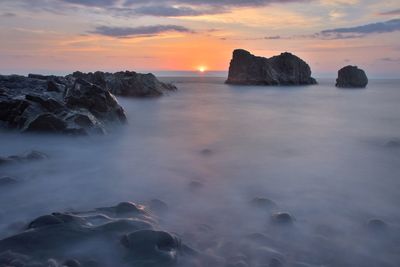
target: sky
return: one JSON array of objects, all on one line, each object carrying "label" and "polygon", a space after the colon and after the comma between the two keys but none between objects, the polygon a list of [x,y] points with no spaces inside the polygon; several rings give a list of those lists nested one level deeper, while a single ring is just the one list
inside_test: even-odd
[{"label": "sky", "polygon": [[180,71],[196,71],[202,68],[208,71],[227,71],[234,48],[245,49],[256,55],[270,57],[287,51],[297,55],[309,63],[315,76],[333,75],[344,65],[356,65],[366,70],[373,77],[400,77],[400,0],[247,0],[108,0],[0,0],[0,74],[51,73],[55,74],[68,73],[76,70],[87,71],[101,70],[106,71],[134,70],[141,72]]}]

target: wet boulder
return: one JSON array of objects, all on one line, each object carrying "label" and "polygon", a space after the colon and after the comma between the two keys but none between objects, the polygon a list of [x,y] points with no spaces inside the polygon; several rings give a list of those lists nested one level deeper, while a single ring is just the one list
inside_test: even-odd
[{"label": "wet boulder", "polygon": [[126,117],[123,109],[119,104],[115,97],[104,87],[100,87],[81,79],[70,77],[47,76],[35,74],[31,74],[27,77],[15,75],[6,76],[0,75],[0,124],[10,129],[17,129],[23,132],[57,133],[79,135],[106,133],[106,129],[112,125],[125,123]]},{"label": "wet boulder", "polygon": [[367,223],[367,228],[372,231],[382,231],[386,229],[387,229],[387,225],[383,220],[376,218],[371,218],[373,219],[369,219]]},{"label": "wet boulder", "polygon": [[[87,211],[76,211],[68,213],[54,213],[41,216],[33,220],[20,232],[0,240],[0,266],[15,266],[11,262],[23,261],[23,266],[68,266],[72,267],[79,266],[104,266],[103,262],[108,266],[172,266],[178,262],[178,257],[184,260],[194,259],[198,256],[197,252],[181,242],[179,238],[168,232],[154,229],[158,226],[143,219],[138,219],[137,213],[141,206],[128,202],[124,202],[112,207],[113,217],[104,215],[104,208],[99,208]],[[101,220],[92,219],[100,216]],[[119,208],[119,213],[114,211]]]},{"label": "wet boulder", "polygon": [[305,85],[316,84],[316,80],[311,77],[311,70],[308,64],[298,57],[290,53],[286,52],[270,58],[258,57],[243,49],[238,49],[233,52],[233,56],[230,64],[228,78],[226,82],[228,84],[241,85]]},{"label": "wet boulder", "polygon": [[133,262],[139,262],[137,263],[145,262],[151,264],[150,266],[159,266],[162,264],[168,265],[176,263],[178,258],[178,254],[181,244],[180,240],[176,237],[164,231],[145,230],[141,230],[125,235],[120,241],[127,250],[127,257],[131,258]]},{"label": "wet boulder", "polygon": [[51,225],[60,224],[64,222],[59,218],[53,215],[44,215],[37,218],[30,223],[29,224],[27,228],[30,229],[44,227]]},{"label": "wet boulder", "polygon": [[45,114],[41,114],[36,117],[32,119],[33,120],[29,122],[28,121],[23,131],[28,132],[38,132],[57,133],[61,133],[67,128],[67,124],[65,121],[58,117],[50,113],[43,113]]},{"label": "wet boulder", "polygon": [[271,219],[272,223],[278,225],[292,225],[294,222],[294,218],[289,213],[285,212],[277,212],[273,214],[272,213]]},{"label": "wet boulder", "polygon": [[3,186],[5,186],[12,185],[17,183],[17,180],[11,177],[5,176],[4,177],[0,177],[0,187]]},{"label": "wet boulder", "polygon": [[114,96],[106,89],[86,81],[80,78],[78,78],[75,82],[74,86],[68,90],[66,96],[65,100],[68,107],[73,108],[83,108],[88,110],[96,117],[110,121],[116,121],[122,123],[126,122],[126,117],[124,111]]},{"label": "wet boulder", "polygon": [[131,202],[121,202],[115,206],[109,207],[96,208],[98,209],[96,210],[103,211],[115,214],[117,216],[132,215],[145,214],[145,212],[142,206]]},{"label": "wet boulder", "polygon": [[20,163],[34,161],[43,160],[49,158],[47,157],[49,156],[42,152],[33,150],[34,151],[27,152],[23,154],[19,155],[14,155],[6,157],[0,157],[0,165],[4,164],[13,163]]},{"label": "wet boulder", "polygon": [[364,70],[360,69],[356,66],[350,66],[350,65],[344,67],[338,71],[338,77],[336,81],[336,87],[345,88],[364,88],[366,87],[368,83],[368,79],[366,74]]}]

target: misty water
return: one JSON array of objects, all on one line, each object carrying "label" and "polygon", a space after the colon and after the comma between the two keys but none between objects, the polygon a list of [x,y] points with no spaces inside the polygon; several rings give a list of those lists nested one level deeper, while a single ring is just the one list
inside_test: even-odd
[{"label": "misty water", "polygon": [[[128,116],[128,125],[103,136],[74,137],[0,133],[0,156],[14,155],[37,149],[49,155],[49,160],[0,167],[0,176],[11,176],[18,180],[18,184],[0,188],[0,238],[16,233],[12,225],[21,222],[28,222],[38,216],[58,211],[81,210],[114,205],[123,200],[145,204],[152,199],[163,200],[168,206],[168,211],[160,219],[160,228],[175,233],[189,246],[216,259],[210,266],[275,266],[272,257],[289,266],[400,266],[400,93],[398,80],[372,80],[366,90],[336,89],[333,80],[320,80],[317,86],[283,87],[231,86],[225,85],[222,78],[164,78],[175,83],[179,90],[157,99],[117,98]],[[275,225],[271,220],[272,212],[289,212],[295,220],[292,226]],[[277,204],[275,208],[255,207],[250,203],[256,197],[269,199]],[[385,221],[386,229],[370,229],[368,221],[375,218]]]}]

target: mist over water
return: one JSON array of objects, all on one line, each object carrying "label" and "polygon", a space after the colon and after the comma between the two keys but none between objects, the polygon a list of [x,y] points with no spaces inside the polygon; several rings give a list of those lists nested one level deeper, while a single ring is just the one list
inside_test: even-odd
[{"label": "mist over water", "polygon": [[[283,87],[231,86],[223,84],[223,78],[177,78],[164,78],[175,82],[180,91],[158,99],[117,98],[128,116],[128,125],[105,136],[73,137],[0,133],[0,156],[19,154],[33,149],[45,152],[50,158],[44,161],[0,167],[0,176],[14,176],[19,182],[11,187],[0,187],[0,238],[14,233],[10,225],[19,222],[29,222],[32,218],[55,211],[86,210],[96,207],[110,206],[122,201],[129,201],[146,204],[152,199],[160,199],[168,204],[169,210],[160,220],[160,226],[179,235],[185,243],[194,248],[230,262],[242,254],[254,254],[252,266],[268,266],[270,259],[261,258],[267,254],[298,266],[400,266],[400,93],[398,80],[372,80],[366,90],[343,90],[335,88],[333,80],[321,80],[317,86]],[[275,211],[288,212],[296,219],[293,226],[284,228],[271,224],[271,211],[249,205],[255,197],[268,198],[277,204]],[[368,220],[377,217],[388,224],[386,231],[375,233],[366,228]]]}]

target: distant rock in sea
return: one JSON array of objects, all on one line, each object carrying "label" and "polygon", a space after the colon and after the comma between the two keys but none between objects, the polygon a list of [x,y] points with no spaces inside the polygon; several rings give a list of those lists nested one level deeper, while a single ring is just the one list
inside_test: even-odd
[{"label": "distant rock in sea", "polygon": [[24,132],[36,132],[57,133],[85,135],[91,133],[105,133],[107,128],[110,123],[122,124],[127,120],[123,109],[119,104],[115,97],[105,87],[101,87],[80,78],[36,75],[31,74],[27,77],[15,75],[5,76],[0,75],[0,125],[13,129],[18,129]]},{"label": "distant rock in sea", "polygon": [[360,69],[356,66],[350,66],[350,65],[344,67],[338,71],[338,77],[336,81],[336,86],[342,88],[364,88],[366,87],[368,83],[368,79],[366,74],[364,70]]},{"label": "distant rock in sea", "polygon": [[142,74],[130,71],[111,73],[98,71],[93,73],[84,73],[76,71],[71,76],[75,78],[81,78],[99,86],[108,88],[109,91],[115,95],[121,96],[138,97],[154,97],[163,95],[165,92],[177,90],[175,86],[171,84],[160,82],[152,73]]},{"label": "distant rock in sea", "polygon": [[317,83],[315,79],[311,77],[311,70],[308,64],[298,57],[290,53],[286,52],[270,58],[258,57],[245,50],[238,49],[233,52],[233,57],[230,63],[229,74],[226,83],[240,85],[309,85]]}]

